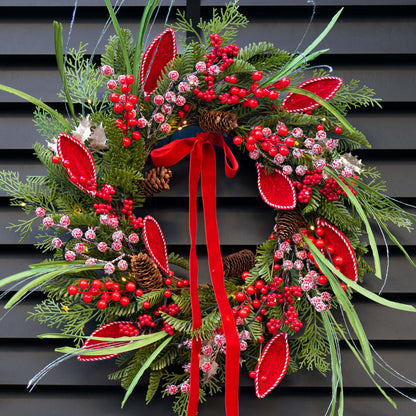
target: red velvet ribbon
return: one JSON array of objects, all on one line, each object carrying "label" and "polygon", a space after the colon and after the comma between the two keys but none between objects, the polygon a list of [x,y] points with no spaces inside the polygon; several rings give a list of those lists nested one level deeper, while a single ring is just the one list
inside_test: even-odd
[{"label": "red velvet ribbon", "polygon": [[[227,416],[238,416],[238,399],[240,348],[240,342],[224,284],[224,273],[218,233],[218,227],[216,213],[216,161],[214,144],[222,148],[224,152],[225,168],[226,177],[233,177],[238,169],[238,164],[230,149],[225,142],[221,134],[202,132],[191,138],[177,140],[152,151],[151,156],[155,166],[172,166],[190,153],[189,184],[189,226],[191,243],[190,256],[190,290],[192,313],[192,327],[194,331],[200,329],[202,325],[201,311],[198,295],[198,266],[196,250],[197,210],[197,190],[200,178],[202,195],[209,268],[213,287],[222,321],[226,344],[225,385],[225,407]],[[201,341],[194,337],[192,341],[190,376],[190,389],[187,416],[196,416],[199,402],[199,365],[201,346]]]}]

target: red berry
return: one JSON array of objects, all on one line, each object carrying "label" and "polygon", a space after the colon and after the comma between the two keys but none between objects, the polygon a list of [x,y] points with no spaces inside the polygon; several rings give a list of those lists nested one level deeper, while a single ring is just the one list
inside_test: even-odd
[{"label": "red berry", "polygon": [[244,281],[245,280],[249,277],[250,277],[250,273],[247,271],[246,271],[242,273],[241,277]]},{"label": "red berry", "polygon": [[74,295],[78,293],[78,290],[77,286],[73,285],[70,285],[67,290],[70,295]]},{"label": "red berry", "polygon": [[102,285],[102,282],[100,280],[96,279],[94,280],[93,281],[91,286],[94,288],[99,289],[100,289]]},{"label": "red berry", "polygon": [[113,288],[113,282],[111,280],[107,280],[109,281],[104,282],[104,287],[108,290]]},{"label": "red berry", "polygon": [[120,292],[113,292],[111,295],[111,299],[116,302],[120,300],[121,296]]},{"label": "red berry", "polygon": [[115,113],[121,114],[124,110],[124,108],[122,104],[120,103],[116,103],[113,108],[114,112],[117,112]]},{"label": "red berry", "polygon": [[238,146],[242,144],[243,140],[241,137],[237,136],[236,135],[233,139],[233,143]]},{"label": "red berry", "polygon": [[136,141],[140,139],[141,135],[140,132],[136,131],[135,130],[132,134],[132,139]]},{"label": "red berry", "polygon": [[91,302],[93,297],[92,296],[92,295],[88,293],[84,293],[82,299],[85,303],[89,303]]},{"label": "red berry", "polygon": [[259,343],[264,343],[265,340],[263,336],[260,336],[257,341]]},{"label": "red berry", "polygon": [[263,75],[260,71],[257,71],[253,73],[252,76],[253,81],[260,81],[262,79]]},{"label": "red berry", "polygon": [[276,100],[278,97],[278,92],[273,90],[269,92],[269,98],[272,100]]},{"label": "red berry", "polygon": [[128,84],[133,84],[134,82],[134,76],[130,74],[129,74],[125,76],[125,82]]},{"label": "red berry", "polygon": [[341,134],[342,132],[342,128],[338,126],[334,128],[334,133],[337,134]]},{"label": "red berry", "polygon": [[101,301],[100,299],[97,303],[97,308],[100,309],[105,309],[107,306],[107,302],[105,302],[105,301],[101,299]]},{"label": "red berry", "polygon": [[324,130],[324,126],[322,124],[318,124],[316,128],[319,132],[320,131]]},{"label": "red berry", "polygon": [[189,285],[189,280],[185,279],[182,281],[184,287],[188,287]]},{"label": "red berry", "polygon": [[130,302],[129,298],[127,297],[122,297],[120,300],[120,305],[123,306],[127,306]]},{"label": "red berry", "polygon": [[285,145],[289,147],[293,147],[295,145],[295,141],[293,137],[287,137],[285,140]]},{"label": "red berry", "polygon": [[121,89],[122,92],[126,94],[129,93],[131,88],[129,84],[125,83],[126,84],[122,84],[120,89]]},{"label": "red berry", "polygon": [[85,289],[89,287],[89,283],[88,281],[84,279],[79,281],[78,285],[80,289]]},{"label": "red berry", "polygon": [[324,240],[320,239],[317,239],[315,242],[316,247],[320,249],[324,247],[325,245],[325,244]]},{"label": "red berry", "polygon": [[324,275],[320,275],[318,279],[318,284],[323,285],[327,284],[328,282],[328,280],[326,276]]},{"label": "red berry", "polygon": [[253,286],[248,286],[246,289],[246,293],[249,295],[253,295],[255,292],[255,287]]},{"label": "red berry", "polygon": [[149,309],[150,307],[151,306],[149,301],[144,301],[143,304],[143,308],[145,309]]},{"label": "red berry", "polygon": [[324,235],[324,229],[321,227],[317,227],[315,231],[318,236],[321,237]]},{"label": "red berry", "polygon": [[249,377],[254,379],[256,376],[256,371],[252,370],[254,371],[250,371],[249,373]]},{"label": "red berry", "polygon": [[109,98],[111,102],[116,103],[119,101],[119,94],[115,93],[111,93],[113,94],[110,94]]},{"label": "red berry", "polygon": [[279,149],[279,153],[283,156],[287,156],[289,154],[289,150],[287,146],[283,145],[280,145],[278,151]]},{"label": "red berry", "polygon": [[60,162],[60,157],[57,155],[55,155],[51,158],[52,162],[52,163],[56,164]]},{"label": "red berry", "polygon": [[132,292],[135,291],[136,287],[136,284],[133,282],[129,282],[127,283],[126,284],[126,289],[128,292]]},{"label": "red berry", "polygon": [[258,105],[258,101],[255,99],[250,99],[248,102],[248,106],[251,108],[256,108]]},{"label": "red berry", "polygon": [[341,266],[344,262],[344,261],[343,257],[339,256],[336,256],[333,260],[334,265],[337,266]]},{"label": "red berry", "polygon": [[124,147],[126,148],[130,146],[131,145],[131,141],[128,137],[124,137],[122,142]]},{"label": "red berry", "polygon": [[172,283],[172,279],[170,278],[166,278],[165,280],[165,284],[168,286],[170,286]]},{"label": "red berry", "polygon": [[261,306],[261,301],[258,299],[253,299],[252,304],[253,307],[257,309]]},{"label": "red berry", "polygon": [[246,296],[243,292],[239,291],[240,292],[237,292],[235,296],[237,301],[239,302],[243,302],[245,300]]},{"label": "red berry", "polygon": [[172,292],[169,290],[165,290],[164,293],[164,297],[169,298],[172,296]]},{"label": "red berry", "polygon": [[286,136],[288,134],[289,130],[286,126],[282,125],[283,126],[279,126],[278,130],[278,134],[281,136]]},{"label": "red berry", "polygon": [[282,86],[282,87],[286,87],[290,85],[291,82],[289,78],[285,77],[281,79],[280,82]]}]

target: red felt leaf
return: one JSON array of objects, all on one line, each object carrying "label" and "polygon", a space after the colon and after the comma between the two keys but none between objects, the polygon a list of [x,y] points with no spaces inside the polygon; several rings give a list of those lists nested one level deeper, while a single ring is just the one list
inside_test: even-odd
[{"label": "red felt leaf", "polygon": [[[343,258],[343,262],[339,267],[341,272],[349,279],[355,282],[358,282],[358,268],[355,253],[349,241],[343,233],[335,227],[327,222],[323,219],[317,220],[317,225],[324,230],[324,234],[320,237],[325,243],[326,247],[330,246],[334,249],[334,253],[331,256],[332,260],[339,256]],[[324,246],[323,253],[328,259],[329,255],[327,250]]]},{"label": "red felt leaf", "polygon": [[[317,95],[326,101],[330,100],[341,87],[343,83],[342,78],[336,77],[320,77],[318,78],[310,79],[302,83],[297,87],[311,92]],[[320,104],[313,99],[301,94],[289,93],[283,101],[282,106],[287,112],[304,112],[320,106]]]},{"label": "red felt leaf", "polygon": [[144,240],[146,248],[152,258],[160,269],[164,272],[170,275],[173,275],[173,272],[169,270],[168,258],[165,239],[161,229],[158,223],[152,216],[149,215],[144,218],[143,235]]},{"label": "red felt leaf", "polygon": [[285,210],[294,209],[296,205],[297,199],[295,188],[291,180],[285,175],[281,171],[277,170],[270,174],[266,173],[264,166],[256,164],[258,176],[258,186],[261,197],[268,205],[278,209]]},{"label": "red felt leaf", "polygon": [[140,84],[145,95],[149,95],[153,93],[157,87],[157,82],[162,74],[162,72],[165,67],[171,60],[175,58],[177,52],[176,45],[176,41],[173,29],[168,28],[154,39],[145,51],[142,62],[140,73]]},{"label": "red felt leaf", "polygon": [[[120,330],[120,325],[133,325],[133,323],[125,321],[118,321],[109,323],[98,328],[89,336],[93,337],[116,338],[125,337],[126,335]],[[91,339],[87,339],[87,341],[83,344],[82,349],[87,349],[96,350],[100,348],[108,348],[117,346],[127,345],[132,341],[119,341],[116,345],[108,341],[97,340]],[[94,355],[83,355],[81,354],[76,357],[80,361],[98,361],[110,359],[120,354]]]},{"label": "red felt leaf", "polygon": [[287,339],[287,334],[282,332],[271,339],[267,344],[261,356],[255,372],[255,387],[257,398],[263,398],[275,388],[280,382],[286,373],[289,363],[289,347]]},{"label": "red felt leaf", "polygon": [[95,162],[91,153],[80,141],[65,133],[59,133],[57,140],[57,148],[58,154],[64,167],[72,182],[83,191],[91,195],[95,195],[97,186],[96,179],[96,169]]}]

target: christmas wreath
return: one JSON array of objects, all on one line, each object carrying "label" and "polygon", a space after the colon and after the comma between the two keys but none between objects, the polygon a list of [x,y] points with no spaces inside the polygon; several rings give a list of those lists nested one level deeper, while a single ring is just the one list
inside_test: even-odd
[{"label": "christmas wreath", "polygon": [[[62,25],[54,23],[56,56],[63,87],[59,95],[65,102],[68,118],[37,99],[1,84],[0,89],[18,95],[35,104],[34,123],[48,145],[34,144],[34,151],[48,173],[21,181],[17,173],[1,171],[0,186],[30,217],[13,227],[25,238],[36,225],[40,227],[38,248],[52,253],[49,258],[25,271],[0,280],[0,286],[14,292],[4,307],[11,308],[34,290],[40,289],[47,295],[30,317],[62,332],[42,337],[74,338],[74,346],[57,349],[65,355],[57,361],[76,356],[81,362],[116,358],[117,370],[108,376],[126,388],[124,403],[146,371],[148,375],[147,402],[160,390],[163,396],[174,396],[173,410],[180,415],[195,416],[199,402],[225,388],[226,415],[238,416],[238,379],[240,367],[247,368],[259,399],[271,392],[288,372],[317,369],[322,375],[332,371],[332,396],[329,414],[342,414],[342,376],[339,343],[343,340],[384,396],[393,403],[377,382],[371,348],[351,300],[354,291],[387,307],[416,312],[415,307],[387,300],[360,286],[365,273],[381,278],[380,260],[369,219],[413,262],[387,226],[388,222],[411,229],[416,220],[401,207],[400,203],[383,194],[384,184],[375,168],[367,167],[350,152],[369,145],[364,135],[348,122],[345,114],[354,107],[380,105],[372,90],[356,81],[346,83],[324,67],[311,67],[309,63],[326,51],[315,49],[341,15],[337,13],[317,39],[301,53],[289,53],[266,41],[241,47],[233,43],[239,29],[248,23],[234,2],[214,14],[211,20],[193,24],[179,11],[176,22],[145,46],[144,35],[159,1],[147,2],[136,42],[129,30],[121,29],[109,0],[105,0],[117,35],[111,36],[98,65],[86,55],[86,45],[63,54]],[[216,150],[224,154],[226,177],[233,178],[239,166],[230,147],[247,155],[256,164],[260,197],[277,212],[270,236],[255,251],[243,250],[222,258],[216,216]],[[170,188],[175,164],[189,154],[189,222],[191,245],[189,261],[175,253],[168,254],[163,231],[156,219],[146,213],[145,199]],[[210,274],[209,283],[198,283],[198,265],[196,251],[197,191],[200,182]],[[176,36],[191,32],[193,40],[181,41],[181,52],[177,53]],[[56,363],[52,363],[30,381],[32,387]],[[92,323],[98,328],[91,333],[85,333]],[[186,134],[179,138],[174,134],[181,129]],[[372,253],[370,266],[366,252]]]}]

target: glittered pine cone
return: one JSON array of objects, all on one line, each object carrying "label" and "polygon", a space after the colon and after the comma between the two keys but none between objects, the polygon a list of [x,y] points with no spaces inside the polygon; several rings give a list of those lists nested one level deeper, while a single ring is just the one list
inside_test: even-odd
[{"label": "glittered pine cone", "polygon": [[170,179],[172,176],[172,171],[165,167],[155,167],[146,172],[142,184],[143,189],[146,197],[149,197],[153,195],[162,191],[170,189],[169,184]]},{"label": "glittered pine cone", "polygon": [[295,234],[296,234],[303,224],[303,220],[300,210],[296,208],[292,210],[280,210],[278,216],[276,224],[276,233],[278,237],[282,240],[286,240],[291,238]]},{"label": "glittered pine cone", "polygon": [[133,256],[131,260],[131,268],[139,287],[145,291],[148,291],[161,288],[163,284],[163,279],[162,275],[160,271],[155,263],[149,255],[145,253],[140,253]]},{"label": "glittered pine cone", "polygon": [[247,271],[254,267],[255,261],[255,254],[251,250],[245,249],[238,252],[229,255],[223,258],[224,276],[227,277],[239,277],[245,271]]},{"label": "glittered pine cone", "polygon": [[230,134],[237,126],[238,128],[237,118],[235,114],[231,112],[220,111],[214,110],[209,110],[203,112],[199,117],[199,124],[202,129],[207,132],[218,133],[225,133]]}]

